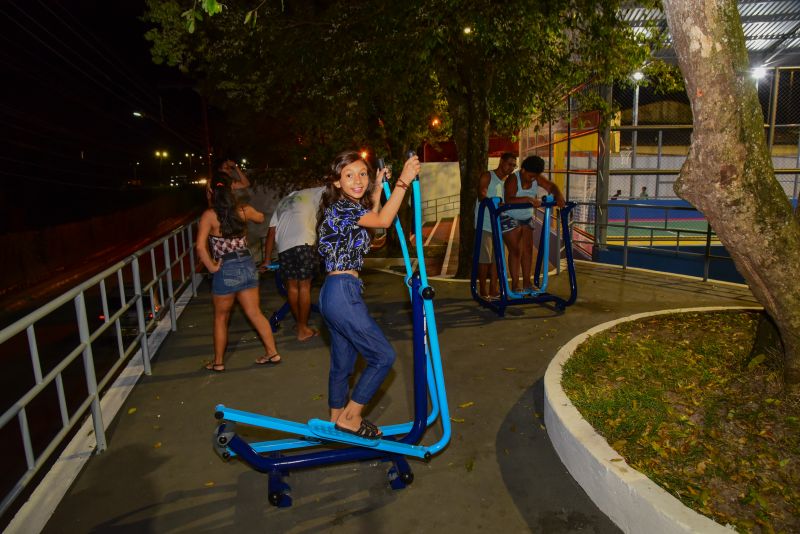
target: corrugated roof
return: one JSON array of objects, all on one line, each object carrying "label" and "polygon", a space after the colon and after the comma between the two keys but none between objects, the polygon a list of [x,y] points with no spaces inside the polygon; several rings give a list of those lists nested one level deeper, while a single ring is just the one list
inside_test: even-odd
[{"label": "corrugated roof", "polygon": [[[773,67],[778,66],[800,66],[800,0],[773,1],[755,0],[739,0],[738,6],[747,47],[752,65]],[[656,9],[647,9],[639,7],[629,7],[621,11],[621,18],[636,28],[643,28],[646,23],[659,22],[666,28],[666,22],[663,13]],[[666,58],[674,58],[674,52],[670,48],[659,55]]]}]

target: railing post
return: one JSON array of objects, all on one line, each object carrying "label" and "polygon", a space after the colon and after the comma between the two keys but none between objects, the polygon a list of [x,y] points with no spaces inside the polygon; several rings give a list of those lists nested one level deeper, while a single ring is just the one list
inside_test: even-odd
[{"label": "railing post", "polygon": [[107,445],[104,432],[104,427],[101,407],[97,388],[97,384],[89,333],[84,294],[82,290],[75,296],[74,300],[78,325],[79,336],[81,343],[85,345],[83,352],[83,358],[86,381],[87,391],[89,395],[92,399],[91,404],[91,409],[97,449],[98,451],[102,451],[106,449]]},{"label": "railing post", "polygon": [[624,236],[623,251],[623,269],[627,269],[628,257],[628,249],[629,227],[629,211],[630,207],[626,205],[625,208]]},{"label": "railing post", "polygon": [[777,106],[779,87],[780,70],[779,67],[774,67],[773,84],[771,92],[769,116],[768,147],[771,161],[772,161],[775,133]]},{"label": "railing post", "polygon": [[169,307],[171,326],[172,331],[177,331],[177,320],[175,306],[175,302],[173,290],[172,267],[169,248],[169,237],[163,241],[163,246],[165,262],[165,274],[167,281],[167,287]]},{"label": "railing post", "polygon": [[[131,264],[134,287],[134,292],[136,296],[136,310],[140,340],[140,347],[142,355],[144,373],[149,376],[152,374],[150,363],[149,346],[147,326],[145,319],[142,288],[139,265],[139,256],[135,256]],[[155,300],[151,298],[151,304]]]},{"label": "railing post", "polygon": [[[657,157],[656,168],[661,170],[662,166],[662,161],[663,139],[663,130],[658,130],[658,138]],[[660,180],[660,174],[656,174],[655,193],[655,199],[659,198]]]},{"label": "railing post", "polygon": [[704,271],[703,280],[704,282],[708,281],[710,272],[710,263],[711,255],[710,251],[712,230],[711,231],[711,226],[707,221],[706,243],[704,255]]},{"label": "railing post", "polygon": [[[191,279],[190,282],[192,290],[192,296],[195,297],[197,296],[197,287],[195,273],[196,273],[195,256],[194,257],[195,247],[193,235],[192,223],[188,223],[188,228],[189,253],[190,269],[190,275]],[[266,257],[265,260],[269,260]],[[262,250],[263,252],[263,245]]]}]

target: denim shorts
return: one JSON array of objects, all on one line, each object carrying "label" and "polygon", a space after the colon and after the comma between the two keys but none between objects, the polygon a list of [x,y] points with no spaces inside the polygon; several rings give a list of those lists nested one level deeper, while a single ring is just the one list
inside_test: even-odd
[{"label": "denim shorts", "polygon": [[226,295],[249,289],[258,287],[258,277],[254,261],[251,256],[223,261],[219,270],[213,274],[212,285],[212,293],[215,295]]},{"label": "denim shorts", "polygon": [[510,217],[508,217],[505,221],[501,221],[501,224],[503,224],[503,233],[517,228],[518,227],[527,227],[536,230],[535,221],[533,217],[528,218],[524,220]]}]

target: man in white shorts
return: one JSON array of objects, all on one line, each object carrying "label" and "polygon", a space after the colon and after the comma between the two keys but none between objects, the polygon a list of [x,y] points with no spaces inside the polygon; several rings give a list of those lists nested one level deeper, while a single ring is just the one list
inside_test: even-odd
[{"label": "man in white shorts", "polygon": [[316,249],[316,230],[317,212],[324,187],[315,187],[292,192],[279,201],[270,221],[266,241],[263,267],[269,264],[273,248],[277,244],[278,256],[282,278],[286,281],[287,299],[297,325],[297,340],[306,341],[320,333],[308,325],[311,305],[311,286],[319,261],[319,256]]}]

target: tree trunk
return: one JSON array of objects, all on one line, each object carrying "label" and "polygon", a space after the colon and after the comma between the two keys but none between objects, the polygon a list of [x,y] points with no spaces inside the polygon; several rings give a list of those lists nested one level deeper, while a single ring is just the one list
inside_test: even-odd
[{"label": "tree trunk", "polygon": [[452,89],[448,94],[448,105],[453,124],[453,135],[459,158],[460,180],[461,184],[460,197],[458,268],[456,274],[456,278],[469,278],[471,273],[475,230],[474,206],[477,198],[477,186],[481,173],[487,169],[489,136],[489,115],[487,97],[489,85],[486,80],[474,79],[465,85],[471,89],[465,94]]},{"label": "tree trunk", "polygon": [[675,186],[676,193],[691,203],[705,215],[756,297],[778,326],[785,348],[784,378],[788,391],[800,392],[800,283],[796,280],[800,269],[800,227],[785,194],[776,179],[765,139],[762,114],[754,82],[749,74],[748,56],[735,0],[663,0],[670,31],[692,108],[694,125],[690,150]]}]

